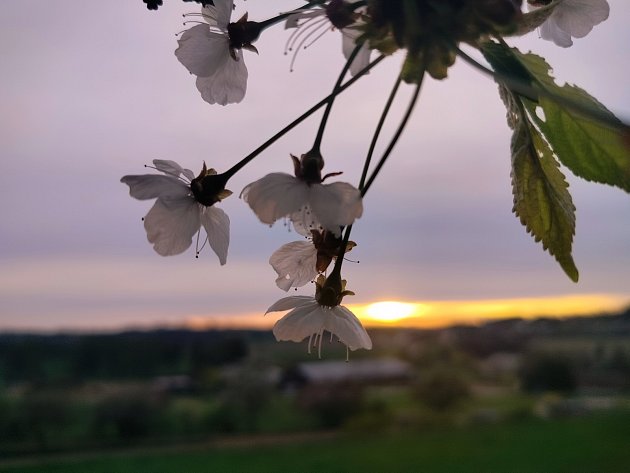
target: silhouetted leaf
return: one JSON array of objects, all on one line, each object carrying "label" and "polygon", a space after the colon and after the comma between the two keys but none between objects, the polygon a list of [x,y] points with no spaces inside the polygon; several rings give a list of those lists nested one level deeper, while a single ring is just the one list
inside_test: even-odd
[{"label": "silhouetted leaf", "polygon": [[628,134],[628,128],[598,101],[581,88],[566,84],[560,88],[550,74],[551,67],[539,56],[514,52],[542,87],[562,100],[554,100],[547,96],[541,95],[538,102],[544,113],[544,118],[535,113],[536,104],[530,102],[526,104],[533,120],[551,146],[558,159],[576,175],[588,180],[612,185],[630,192],[630,149],[624,141]]},{"label": "silhouetted leaf", "polygon": [[565,177],[560,170],[553,151],[540,131],[532,122],[536,117],[536,102],[530,99],[534,99],[538,96],[534,87],[535,78],[510,49],[496,43],[489,43],[484,49],[484,54],[494,68],[522,91],[527,92],[529,99],[502,84],[499,85],[500,94],[506,106],[508,124],[514,131],[511,143],[512,167],[511,173],[514,202],[513,210],[527,230],[558,262],[565,272],[576,283],[579,275],[571,254],[573,238],[575,231],[575,210]]},{"label": "silhouetted leaf", "polygon": [[[630,192],[630,149],[629,143],[630,128],[616,117],[599,102],[581,88],[571,85],[558,86],[551,75],[551,68],[542,57],[532,54],[524,54],[503,44],[488,42],[482,46],[482,52],[495,71],[505,78],[504,84],[520,99],[529,112],[530,116],[557,158],[576,175],[587,180],[613,185]],[[543,113],[537,113],[538,106]]]},{"label": "silhouetted leaf", "polygon": [[513,135],[511,147],[512,155],[512,170],[511,174],[514,199],[513,210],[521,222],[534,237],[535,241],[541,241],[544,249],[554,256],[565,272],[576,283],[578,279],[578,271],[571,255],[573,236],[575,232],[575,210],[564,175],[560,172],[558,164],[543,137],[525,120],[521,120]]}]

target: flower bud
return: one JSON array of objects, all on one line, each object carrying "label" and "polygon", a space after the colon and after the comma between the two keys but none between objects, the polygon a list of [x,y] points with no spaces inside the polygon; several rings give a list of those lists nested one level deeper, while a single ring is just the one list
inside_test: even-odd
[{"label": "flower bud", "polygon": [[352,291],[345,290],[346,284],[346,280],[341,280],[340,271],[335,268],[327,278],[321,274],[316,281],[316,292],[315,299],[320,305],[328,307],[335,307],[341,304],[343,298],[347,295],[355,295]]},{"label": "flower bud", "polygon": [[262,30],[262,26],[261,23],[247,20],[248,16],[246,12],[237,22],[229,23],[227,27],[230,46],[231,50],[246,49],[257,52],[256,48],[251,44],[258,39]]},{"label": "flower bud", "polygon": [[332,25],[341,30],[355,23],[357,15],[354,11],[352,4],[343,0],[332,0],[325,6],[326,14]]},{"label": "flower bud", "polygon": [[219,174],[213,169],[207,169],[205,162],[202,169],[198,177],[192,180],[190,186],[191,190],[196,201],[207,207],[211,206],[227,197],[233,193],[225,188],[228,179],[225,174]]},{"label": "flower bud", "polygon": [[316,150],[310,150],[310,151],[302,155],[300,159],[293,155],[291,155],[294,165],[294,170],[296,178],[300,179],[308,184],[321,183],[322,181],[321,171],[324,166],[324,161],[320,152]]}]

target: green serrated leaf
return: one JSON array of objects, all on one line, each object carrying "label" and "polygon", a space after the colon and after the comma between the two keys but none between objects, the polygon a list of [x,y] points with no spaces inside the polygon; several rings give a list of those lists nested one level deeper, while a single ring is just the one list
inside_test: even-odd
[{"label": "green serrated leaf", "polygon": [[630,192],[630,127],[617,118],[599,102],[583,90],[573,85],[558,86],[554,81],[550,67],[543,58],[532,54],[524,54],[502,42],[489,41],[479,47],[495,71],[502,98],[508,110],[508,122],[514,130],[512,145],[512,178],[514,198],[514,210],[528,230],[556,259],[572,280],[577,281],[578,273],[571,255],[572,240],[575,230],[575,211],[564,176],[560,171],[556,157],[576,175],[586,179],[619,187]]},{"label": "green serrated leaf", "polygon": [[514,80],[527,85],[531,85],[535,80],[526,67],[521,62],[514,52],[515,50],[493,41],[488,41],[481,44],[480,49],[485,58],[496,72],[502,77]]},{"label": "green serrated leaf", "polygon": [[613,185],[630,193],[630,149],[625,141],[628,135],[628,128],[603,105],[581,88],[566,84],[560,88],[554,81],[550,67],[543,58],[533,54],[523,54],[513,49],[520,61],[537,81],[535,87],[541,87],[557,98],[553,99],[549,94],[539,94],[538,103],[544,113],[544,118],[539,117],[535,112],[536,104],[528,100],[524,101],[534,121],[550,145],[558,159],[576,175],[587,180]]},{"label": "green serrated leaf", "polygon": [[514,131],[511,143],[512,159],[512,170],[511,174],[514,200],[513,210],[527,230],[558,262],[565,272],[576,283],[579,275],[571,254],[573,237],[575,233],[575,209],[568,189],[568,185],[550,148],[536,128],[531,124],[525,111],[519,104],[519,99],[502,86],[501,95],[508,109],[508,122]]}]

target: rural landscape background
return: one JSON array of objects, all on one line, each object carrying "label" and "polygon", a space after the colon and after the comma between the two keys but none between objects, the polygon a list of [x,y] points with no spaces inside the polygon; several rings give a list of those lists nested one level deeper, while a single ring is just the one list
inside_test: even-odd
[{"label": "rural landscape background", "polygon": [[87,335],[73,334],[46,335],[4,334],[0,338],[0,471],[311,471],[324,465],[332,471],[416,471],[421,464],[424,471],[623,471],[630,458],[630,310],[619,314],[562,319],[508,319],[477,326],[458,326],[433,330],[373,329],[374,351],[352,353],[348,363],[343,345],[324,342],[324,360],[306,352],[305,344],[278,344],[268,331],[238,330],[191,331],[170,329]]}]

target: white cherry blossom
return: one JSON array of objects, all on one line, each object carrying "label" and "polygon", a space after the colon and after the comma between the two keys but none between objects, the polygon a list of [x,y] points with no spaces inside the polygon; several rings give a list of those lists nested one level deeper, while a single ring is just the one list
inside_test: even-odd
[{"label": "white cherry blossom", "polygon": [[[570,47],[573,43],[572,38],[580,38],[584,37],[592,30],[594,26],[604,21],[608,18],[610,8],[607,0],[558,0],[554,8],[547,20],[541,25],[539,30],[542,38],[546,40],[552,41],[557,45],[563,47]],[[543,2],[536,2],[534,1],[528,4],[528,8],[531,10],[542,6]]]},{"label": "white cherry blossom", "polygon": [[166,256],[180,254],[190,247],[195,234],[198,240],[201,227],[206,231],[208,243],[218,257],[222,266],[226,263],[229,241],[229,219],[226,212],[212,205],[231,193],[221,188],[214,196],[198,191],[206,204],[199,202],[191,186],[195,184],[200,190],[205,177],[217,175],[214,170],[206,170],[205,165],[199,177],[195,178],[191,170],[183,168],[175,161],[153,160],[154,168],[164,174],[127,175],[120,180],[129,186],[131,196],[140,200],[157,199],[143,220],[148,240],[159,255]]},{"label": "white cherry blossom", "polygon": [[318,273],[316,268],[317,258],[317,250],[311,241],[294,241],[284,245],[274,252],[268,261],[278,275],[278,277],[275,282],[280,289],[287,291],[292,287],[299,287],[303,286],[314,279]]},{"label": "white cherry blossom", "polygon": [[362,215],[363,209],[360,191],[349,183],[343,182],[336,182],[329,184],[323,184],[323,180],[340,173],[334,173],[321,177],[321,170],[324,164],[321,155],[306,153],[300,160],[292,155],[296,176],[279,172],[269,174],[245,187],[241,193],[242,197],[262,222],[270,225],[284,217],[290,217],[296,225],[311,230],[315,224],[339,236],[342,227],[349,225]]},{"label": "white cherry blossom", "polygon": [[372,341],[359,320],[348,308],[339,305],[332,307],[320,305],[314,297],[306,296],[290,296],[279,300],[270,307],[265,313],[290,310],[287,314],[277,321],[273,328],[274,337],[279,341],[286,341],[301,342],[308,337],[308,351],[314,345],[318,345],[318,353],[321,357],[321,348],[324,330],[337,337],[348,349],[353,351],[362,348],[368,350],[372,348]]},{"label": "white cherry blossom", "polygon": [[179,46],[175,52],[176,57],[191,73],[197,76],[196,85],[203,98],[207,103],[224,105],[240,102],[244,97],[247,85],[248,72],[244,62],[242,49],[233,47],[228,32],[233,6],[233,0],[215,0],[213,5],[207,5],[202,8],[201,17],[205,22],[196,25],[185,31],[178,40]]},{"label": "white cherry blossom", "polygon": [[[341,30],[342,36],[342,51],[346,59],[349,59],[357,45],[356,41],[362,33],[360,30],[355,27],[348,27]],[[366,67],[367,67],[370,61],[371,50],[367,41],[364,41],[361,46],[352,63],[349,70],[351,75],[354,76]]]},{"label": "white cherry blossom", "polygon": [[[278,275],[275,283],[280,289],[287,291],[292,287],[300,287],[314,280],[317,275],[325,272],[332,261],[336,259],[340,251],[342,240],[330,232],[310,229],[307,240],[296,241],[285,244],[273,253],[268,261]],[[350,251],[357,244],[349,240],[346,247],[346,252]],[[299,234],[302,230],[299,225],[294,225]]]},{"label": "white cherry blossom", "polygon": [[[303,215],[298,211],[308,205],[314,217],[324,228],[339,235],[341,227],[349,225],[362,215],[363,208],[360,193],[355,187],[348,183],[342,182],[337,182],[329,184],[309,184],[295,177],[285,173],[271,173],[245,187],[241,195],[262,222],[270,225],[279,219],[291,215]],[[307,227],[311,224],[305,223]]]}]

